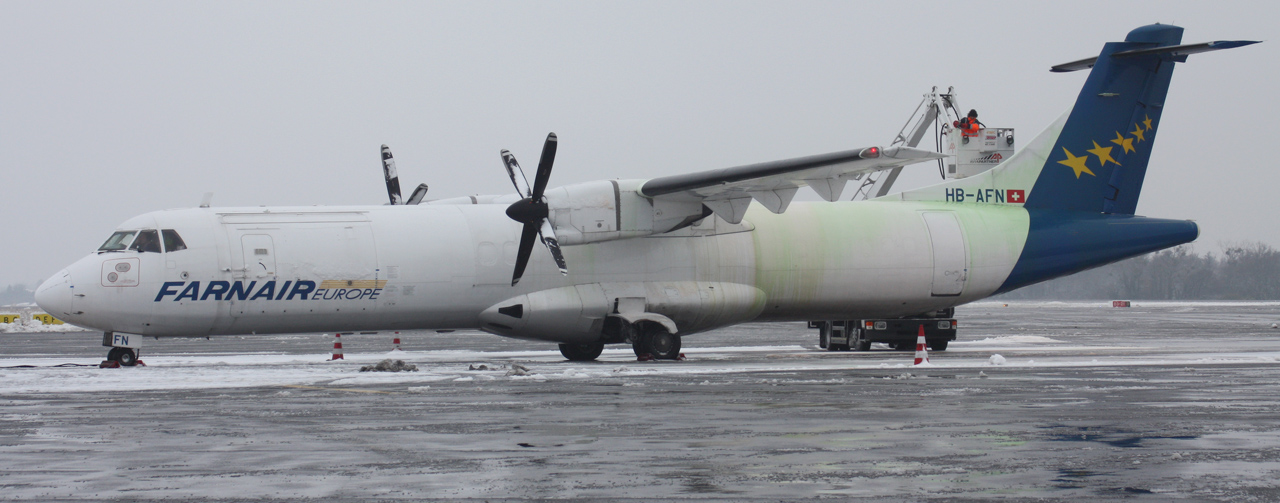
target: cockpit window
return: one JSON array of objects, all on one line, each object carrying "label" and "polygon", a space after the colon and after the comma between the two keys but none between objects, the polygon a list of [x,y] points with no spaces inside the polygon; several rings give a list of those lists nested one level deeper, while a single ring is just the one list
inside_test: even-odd
[{"label": "cockpit window", "polygon": [[98,250],[99,252],[110,251],[118,251],[123,250],[128,247],[137,231],[116,231]]},{"label": "cockpit window", "polygon": [[164,246],[166,252],[172,252],[186,249],[187,247],[182,239],[175,230],[169,229],[164,229],[160,232],[162,233]]},{"label": "cockpit window", "polygon": [[135,250],[139,252],[148,252],[161,253],[159,236],[156,230],[143,230],[138,232],[138,236],[129,248],[131,250]]}]

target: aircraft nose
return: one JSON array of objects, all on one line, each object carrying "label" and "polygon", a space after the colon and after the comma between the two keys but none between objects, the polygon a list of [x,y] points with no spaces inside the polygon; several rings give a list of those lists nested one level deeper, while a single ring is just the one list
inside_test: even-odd
[{"label": "aircraft nose", "polygon": [[40,285],[35,292],[35,299],[38,306],[46,312],[60,318],[71,315],[74,288],[69,271],[65,269],[60,271]]}]

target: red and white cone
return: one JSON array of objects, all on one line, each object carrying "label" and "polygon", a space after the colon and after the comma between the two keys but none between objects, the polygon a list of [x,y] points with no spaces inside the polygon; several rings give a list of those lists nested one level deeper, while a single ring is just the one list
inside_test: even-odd
[{"label": "red and white cone", "polygon": [[915,357],[913,365],[929,364],[929,361],[926,348],[926,341],[924,328],[922,324],[919,329],[916,348]]},{"label": "red and white cone", "polygon": [[342,344],[340,338],[341,333],[335,333],[335,339],[331,361],[336,360],[344,359],[343,353],[343,349]]},{"label": "red and white cone", "polygon": [[398,330],[397,332],[394,332],[393,345],[393,351],[401,351],[401,343]]}]

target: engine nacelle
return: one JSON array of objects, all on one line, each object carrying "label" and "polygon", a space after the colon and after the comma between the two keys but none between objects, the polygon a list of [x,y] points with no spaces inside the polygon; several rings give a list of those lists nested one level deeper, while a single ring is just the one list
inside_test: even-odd
[{"label": "engine nacelle", "polygon": [[597,341],[603,329],[604,321],[611,310],[600,284],[587,284],[544,290],[518,296],[490,307],[480,314],[480,319],[483,330],[499,335],[516,338],[573,343],[589,343]]},{"label": "engine nacelle", "polygon": [[549,217],[561,245],[572,245],[639,237],[668,232],[708,216],[701,202],[679,202],[650,199],[639,195],[638,190],[644,180],[607,180],[570,185],[547,190],[545,197],[551,210]]},{"label": "engine nacelle", "polygon": [[732,283],[685,281],[586,284],[549,289],[517,296],[490,307],[480,314],[481,328],[488,332],[508,337],[570,343],[624,342],[616,337],[617,322],[606,323],[607,318],[616,318],[627,323],[650,322],[663,326],[667,331],[684,335],[744,322],[759,316],[765,305],[764,292],[752,286]]}]

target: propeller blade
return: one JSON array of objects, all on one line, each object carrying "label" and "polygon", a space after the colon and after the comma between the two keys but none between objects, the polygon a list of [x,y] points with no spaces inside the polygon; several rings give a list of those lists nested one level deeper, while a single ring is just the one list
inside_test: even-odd
[{"label": "propeller blade", "polygon": [[523,198],[530,197],[530,191],[527,179],[515,158],[509,151],[504,149],[500,153],[506,169],[519,196]]},{"label": "propeller blade", "polygon": [[403,204],[403,201],[399,184],[398,175],[392,154],[388,146],[384,144],[381,147],[381,155],[384,173],[390,204],[395,205]]},{"label": "propeller blade", "polygon": [[536,200],[541,200],[549,179],[557,148],[558,140],[555,133],[549,133],[544,145],[536,174],[532,193],[528,196]]},{"label": "propeller blade", "polygon": [[521,278],[525,270],[532,251],[534,240],[539,235],[539,227],[537,223],[526,223],[523,228],[516,261],[512,282],[512,286],[515,286]]},{"label": "propeller blade", "polygon": [[411,194],[409,199],[404,203],[408,205],[419,205],[427,193],[428,189],[428,185],[424,183],[418,186]]},{"label": "propeller blade", "polygon": [[548,220],[544,218],[541,222],[540,236],[544,245],[548,248],[562,275],[568,275],[567,265],[552,226]]}]

